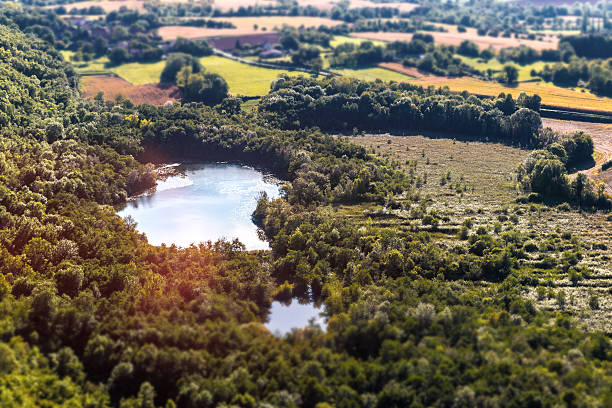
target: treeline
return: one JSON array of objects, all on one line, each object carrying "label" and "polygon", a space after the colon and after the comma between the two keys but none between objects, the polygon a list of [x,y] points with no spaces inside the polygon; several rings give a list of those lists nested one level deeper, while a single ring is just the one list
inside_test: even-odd
[{"label": "treeline", "polygon": [[578,56],[592,59],[601,58],[612,58],[612,36],[608,36],[600,34],[586,34],[588,35],[566,36],[561,38],[560,43],[566,43],[570,45]]},{"label": "treeline", "polygon": [[270,94],[262,99],[258,110],[266,117],[283,128],[316,127],[328,131],[340,131],[365,130],[376,131],[384,129],[439,131],[468,134],[489,140],[527,146],[537,146],[549,142],[542,138],[539,111],[540,99],[537,95],[531,96],[523,95],[515,101],[510,94],[502,94],[497,98],[484,100],[468,94],[452,94],[444,90],[424,89],[403,83],[387,84],[379,83],[368,83],[346,78],[337,78],[318,80],[306,78],[292,78],[284,77],[274,83]]},{"label": "treeline", "polygon": [[526,191],[532,191],[539,194],[546,199],[554,199],[571,202],[582,208],[608,210],[612,209],[612,199],[606,196],[603,183],[596,187],[585,174],[580,173],[572,180],[568,177],[569,170],[574,169],[576,165],[593,162],[593,143],[590,137],[581,132],[577,132],[564,139],[550,145],[544,150],[537,150],[531,153],[518,170],[518,177]]},{"label": "treeline", "polygon": [[542,71],[535,73],[547,81],[551,81],[556,84],[566,86],[575,86],[581,84],[595,93],[607,96],[612,96],[612,58],[605,60],[588,61],[584,59],[574,58],[567,64],[545,65]]}]

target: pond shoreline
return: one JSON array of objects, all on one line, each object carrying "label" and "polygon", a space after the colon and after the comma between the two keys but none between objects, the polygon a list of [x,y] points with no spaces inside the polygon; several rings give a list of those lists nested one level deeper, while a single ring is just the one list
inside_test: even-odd
[{"label": "pond shoreline", "polygon": [[150,243],[154,245],[167,245],[188,246],[193,243],[237,239],[249,250],[269,249],[269,243],[258,234],[257,226],[252,222],[252,213],[256,210],[258,196],[262,191],[271,198],[280,197],[282,183],[277,178],[240,163],[191,161],[182,163],[174,162],[158,166],[155,170],[159,175],[155,187],[138,196],[130,197],[122,208],[117,209],[119,215],[123,217],[130,216],[138,225],[137,229],[148,237]]}]

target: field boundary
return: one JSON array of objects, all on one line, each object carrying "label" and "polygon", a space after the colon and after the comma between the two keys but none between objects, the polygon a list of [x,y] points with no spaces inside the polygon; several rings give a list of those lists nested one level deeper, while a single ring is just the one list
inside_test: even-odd
[{"label": "field boundary", "polygon": [[326,76],[338,76],[338,74],[328,71],[323,70],[319,71],[312,70],[304,67],[298,67],[291,65],[275,64],[249,60],[242,58],[216,48],[213,48],[213,54],[222,57],[226,58],[242,63],[263,68],[302,72],[312,74]]}]

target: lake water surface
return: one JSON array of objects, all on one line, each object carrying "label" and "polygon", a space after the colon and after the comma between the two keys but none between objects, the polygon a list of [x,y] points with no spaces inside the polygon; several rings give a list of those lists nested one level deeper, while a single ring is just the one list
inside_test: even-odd
[{"label": "lake water surface", "polygon": [[180,165],[178,169],[181,174],[159,182],[155,192],[132,200],[118,214],[123,217],[130,216],[137,222],[137,229],[145,234],[152,245],[173,244],[184,247],[210,240],[214,242],[222,237],[231,240],[237,237],[249,250],[268,249],[267,242],[260,240],[257,234],[257,228],[251,220],[251,215],[257,205],[256,196],[264,190],[270,198],[277,198],[279,194],[279,185],[268,181],[260,171],[240,165],[221,163]]},{"label": "lake water surface", "polygon": [[[250,218],[256,206],[256,196],[264,190],[270,198],[277,198],[279,194],[279,185],[268,181],[261,172],[251,168],[233,164],[216,163],[180,165],[177,169],[179,175],[173,176],[159,182],[154,192],[137,198],[129,202],[118,214],[123,217],[131,216],[137,223],[137,229],[145,234],[152,245],[173,244],[184,247],[193,243],[238,238],[248,250],[268,249],[267,242],[260,240],[257,234],[257,228]],[[270,311],[270,321],[265,326],[273,333],[285,334],[293,329],[307,326],[311,318],[325,329],[324,319],[320,316],[321,309],[315,307],[312,303],[301,304],[295,299],[288,305],[274,301]]]},{"label": "lake water surface", "polygon": [[294,298],[289,306],[277,301],[273,302],[270,312],[270,318],[266,326],[271,332],[276,333],[285,334],[295,328],[302,328],[308,326],[311,319],[325,330],[326,326],[324,318],[319,315],[323,310],[316,307],[313,303],[301,304]]}]

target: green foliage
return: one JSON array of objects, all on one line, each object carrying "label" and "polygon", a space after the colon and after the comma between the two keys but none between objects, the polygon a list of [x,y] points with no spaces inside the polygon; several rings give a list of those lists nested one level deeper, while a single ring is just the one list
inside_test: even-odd
[{"label": "green foliage", "polygon": [[185,66],[177,73],[177,83],[184,101],[191,102],[202,102],[208,105],[216,105],[222,102],[228,95],[229,88],[227,82],[220,75],[213,73],[193,73],[192,66]]},{"label": "green foliage", "polygon": [[184,68],[188,67],[191,69],[191,73],[198,73],[203,69],[197,58],[194,57],[188,54],[180,53],[176,53],[169,56],[160,77],[160,82],[165,83],[176,83],[178,73]]},{"label": "green foliage", "polygon": [[[394,165],[371,155],[345,138],[308,129],[282,130],[269,120],[276,97],[287,103],[287,94],[309,103],[299,111],[275,109],[273,118],[284,125],[309,118],[311,104],[332,109],[334,97],[364,117],[335,116],[335,121],[346,121],[346,128],[384,125],[385,110],[403,97],[401,110],[417,120],[436,118],[457,121],[452,112],[470,112],[474,98],[393,86],[338,80],[321,81],[300,80],[279,98],[280,85],[264,102],[262,114],[238,112],[228,116],[201,104],[165,107],[88,103],[74,98],[29,100],[29,107],[45,101],[56,114],[46,121],[36,110],[22,111],[30,132],[17,133],[18,120],[0,138],[0,406],[185,407],[242,406],[324,407],[485,406],[555,406],[580,401],[605,404],[610,389],[611,345],[605,334],[581,332],[567,315],[538,310],[523,294],[530,278],[520,269],[529,237],[515,229],[493,234],[481,224],[472,234],[473,220],[465,221],[465,241],[453,242],[452,249],[434,239],[439,233],[376,225],[343,215],[337,207],[374,206],[385,209],[397,207],[396,196],[414,194],[407,176]],[[257,164],[285,180],[282,197],[272,201],[262,195],[253,217],[271,244],[271,252],[246,252],[240,243],[223,241],[184,248],[149,245],[130,220],[120,220],[111,204],[121,204],[156,181],[152,167],[141,162],[189,157]],[[328,330],[307,326],[278,339],[263,328],[273,297],[287,302],[294,297],[324,303]],[[479,115],[494,112],[503,122],[523,128],[522,118],[538,120],[505,96],[486,103]],[[563,147],[556,146],[531,158],[540,178],[550,174],[564,181]],[[443,213],[429,208],[430,198],[413,206],[431,227],[445,221]],[[558,246],[562,268],[579,268],[580,248]],[[8,31],[15,53],[28,49],[25,36]],[[4,69],[17,73],[27,59],[13,59]],[[332,129],[331,116],[320,116],[321,128]],[[41,49],[37,60],[58,62]],[[585,191],[583,179],[569,187],[574,191]],[[566,307],[565,292],[557,291],[557,303]],[[474,117],[456,125],[466,132]],[[38,78],[24,75],[17,88]],[[438,113],[430,117],[419,109],[427,106]]]}]

